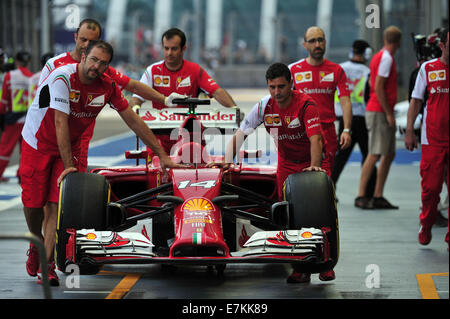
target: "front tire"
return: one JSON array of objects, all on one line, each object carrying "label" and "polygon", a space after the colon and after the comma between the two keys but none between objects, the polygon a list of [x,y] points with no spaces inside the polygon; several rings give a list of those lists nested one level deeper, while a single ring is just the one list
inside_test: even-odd
[{"label": "front tire", "polygon": [[110,194],[110,185],[104,176],[90,173],[82,173],[76,172],[66,176],[61,183],[58,210],[58,219],[56,235],[55,252],[55,257],[56,263],[59,269],[64,272],[66,267],[66,246],[70,235],[65,231],[72,228],[77,230],[86,229],[105,230],[107,225],[106,220],[106,212]]},{"label": "front tire", "polygon": [[325,173],[313,171],[311,172],[303,172],[291,174],[285,181],[283,195],[285,200],[289,201],[289,229],[300,229],[303,227],[311,227],[319,229],[328,228],[327,238],[329,243],[330,259],[324,263],[317,264],[313,263],[294,264],[294,269],[299,272],[319,273],[333,269],[338,260],[339,254],[339,240],[338,221],[335,192],[333,184],[331,180]]}]

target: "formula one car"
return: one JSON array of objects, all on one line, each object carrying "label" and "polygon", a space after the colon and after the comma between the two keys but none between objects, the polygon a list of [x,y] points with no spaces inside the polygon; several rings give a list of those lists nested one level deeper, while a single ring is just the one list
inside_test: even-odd
[{"label": "formula one car", "polygon": [[146,159],[144,165],[92,169],[89,173],[71,173],[61,182],[58,216],[56,247],[56,262],[59,270],[64,271],[69,264],[79,265],[82,274],[96,273],[102,265],[113,264],[160,263],[166,265],[200,265],[215,266],[219,273],[224,271],[226,264],[237,263],[294,263],[299,271],[318,273],[332,269],[338,261],[339,249],[338,221],[334,188],[328,176],[322,172],[303,172],[290,175],[285,183],[283,201],[278,200],[276,184],[276,167],[268,165],[245,164],[247,158],[260,156],[260,151],[240,151],[238,162],[226,172],[220,167],[206,167],[207,163],[222,161],[224,154],[213,155],[206,151],[206,141],[204,133],[221,134],[233,133],[240,124],[240,109],[212,110],[211,106],[199,106],[209,104],[210,100],[186,98],[175,102],[188,108],[149,109],[141,116],[155,134],[169,134],[175,127],[177,141],[170,155],[175,162],[186,164],[186,168],[171,169],[166,173],[161,170],[159,158],[152,155],[150,149],[126,151],[126,158]]}]

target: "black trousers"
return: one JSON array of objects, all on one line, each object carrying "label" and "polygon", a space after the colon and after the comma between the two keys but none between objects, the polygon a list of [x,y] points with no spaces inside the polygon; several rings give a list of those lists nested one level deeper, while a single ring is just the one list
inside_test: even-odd
[{"label": "black trousers", "polygon": [[[352,131],[351,136],[352,139],[351,144],[348,148],[341,150],[339,145],[335,158],[331,177],[336,187],[338,179],[344,168],[355,146],[357,143],[361,151],[362,157],[361,165],[363,164],[368,152],[368,133],[365,121],[365,117],[361,116],[353,116],[351,131]],[[372,198],[375,187],[377,170],[375,165],[366,188],[365,195]],[[338,117],[339,124],[338,125],[338,142],[344,128],[343,117]]]}]

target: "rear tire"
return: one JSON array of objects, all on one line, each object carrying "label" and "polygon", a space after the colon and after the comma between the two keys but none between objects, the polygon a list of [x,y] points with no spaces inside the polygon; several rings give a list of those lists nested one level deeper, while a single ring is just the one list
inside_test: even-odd
[{"label": "rear tire", "polygon": [[297,264],[293,265],[295,270],[299,272],[319,273],[333,269],[338,260],[339,254],[339,240],[338,221],[335,192],[333,184],[331,180],[325,173],[313,171],[314,172],[303,172],[291,174],[285,181],[284,197],[289,203],[289,229],[300,229],[303,227],[311,227],[319,229],[326,227],[331,230],[326,234],[329,244],[330,260],[322,264],[309,263]]},{"label": "rear tire", "polygon": [[109,198],[110,189],[109,184],[104,176],[90,173],[81,173],[77,172],[69,174],[65,177],[60,186],[60,195],[58,209],[58,221],[56,234],[55,253],[55,257],[58,268],[64,272],[66,267],[66,246],[70,235],[65,231],[72,228],[77,230],[84,229],[106,230],[107,225],[106,220],[106,211]]}]

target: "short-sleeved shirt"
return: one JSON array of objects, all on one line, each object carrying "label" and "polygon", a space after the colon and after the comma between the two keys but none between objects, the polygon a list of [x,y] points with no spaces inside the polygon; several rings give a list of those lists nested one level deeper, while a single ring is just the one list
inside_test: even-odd
[{"label": "short-sleeved shirt", "polygon": [[397,73],[396,64],[394,59],[387,49],[383,49],[373,56],[370,65],[370,95],[369,100],[366,106],[366,111],[379,112],[385,112],[381,105],[376,94],[375,89],[375,85],[376,77],[379,76],[387,79],[385,85],[385,90],[388,104],[393,111],[395,105],[397,101]]},{"label": "short-sleeved shirt", "polygon": [[240,129],[247,135],[253,132],[259,125],[264,124],[267,131],[274,139],[278,152],[279,157],[301,163],[310,161],[310,137],[318,134],[322,135],[318,109],[310,96],[293,91],[293,98],[291,103],[288,107],[283,109],[278,106],[276,102],[270,95],[265,97],[253,107],[242,123]]},{"label": "short-sleeved shirt", "polygon": [[[360,116],[364,117],[365,115],[364,88],[365,89],[366,82],[369,76],[370,70],[367,66],[362,63],[359,63],[351,61],[347,61],[339,65],[343,68],[347,78],[348,87],[351,92],[350,96],[352,107],[352,116]],[[336,116],[343,117],[343,112],[338,97],[335,101],[335,110]]]},{"label": "short-sleeved shirt", "polygon": [[312,97],[316,103],[320,116],[321,123],[333,123],[336,119],[334,106],[335,92],[338,89],[338,96],[350,96],[350,92],[347,85],[347,79],[344,71],[341,66],[326,59],[325,58],[322,64],[315,66],[309,64],[305,58],[289,65],[293,80],[293,84],[295,89]]},{"label": "short-sleeved shirt", "polygon": [[[174,92],[182,95],[186,95],[192,97],[197,97],[200,92],[202,91],[211,97],[216,90],[220,88],[218,84],[212,79],[204,69],[197,64],[186,60],[184,60],[181,68],[176,71],[170,71],[166,66],[163,60],[148,66],[141,78],[140,81],[151,87],[163,95],[168,96]],[[165,108],[164,104],[157,102],[153,102],[153,108],[160,109]],[[143,100],[145,99],[135,94],[133,97]]]},{"label": "short-sleeved shirt", "polygon": [[[55,69],[63,65],[77,63],[79,63],[79,61],[74,60],[70,54],[70,52],[66,52],[49,59],[42,70],[39,82],[40,83]],[[104,73],[113,79],[122,91],[128,84],[131,79],[127,76],[119,72],[115,69],[113,67],[109,66]]]},{"label": "short-sleeved shirt", "polygon": [[104,74],[89,85],[85,85],[81,83],[78,73],[78,64],[68,64],[60,67],[53,71],[39,86],[34,100],[28,111],[24,127],[22,133],[24,140],[32,147],[37,150],[51,154],[59,154],[56,135],[55,122],[55,110],[63,112],[69,115],[69,129],[72,148],[77,147],[81,135],[94,120],[99,113],[106,104],[120,112],[124,110],[129,106],[121,91],[110,77]]},{"label": "short-sleeved shirt", "polygon": [[419,71],[412,94],[412,98],[424,100],[425,92],[429,93],[424,112],[423,125],[422,129],[421,144],[448,147],[449,143],[449,70],[448,66],[440,61],[440,59],[433,59],[422,64]]},{"label": "short-sleeved shirt", "polygon": [[17,69],[7,72],[4,78],[3,87],[3,95],[0,101],[0,114],[6,114],[6,124],[22,123],[24,122],[26,113],[29,105],[28,94],[29,96],[29,90],[28,81],[33,74],[27,67],[18,67]]}]

